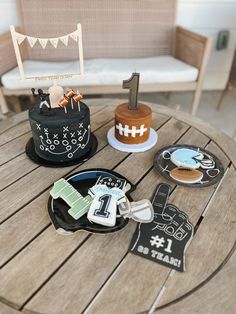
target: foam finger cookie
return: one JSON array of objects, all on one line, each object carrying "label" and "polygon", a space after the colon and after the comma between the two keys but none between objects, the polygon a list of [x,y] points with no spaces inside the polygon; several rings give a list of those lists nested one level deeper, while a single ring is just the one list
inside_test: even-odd
[{"label": "foam finger cookie", "polygon": [[181,168],[174,168],[174,169],[170,171],[170,176],[177,181],[184,183],[191,184],[196,183],[202,180],[203,176],[203,173],[200,171],[196,169],[191,169],[193,170]]},{"label": "foam finger cookie", "polygon": [[192,169],[196,169],[200,167],[201,165],[201,161],[204,157],[205,156],[201,153],[197,151],[191,149],[181,148],[182,149],[178,149],[172,153],[170,158],[171,160],[176,166],[186,168]]}]

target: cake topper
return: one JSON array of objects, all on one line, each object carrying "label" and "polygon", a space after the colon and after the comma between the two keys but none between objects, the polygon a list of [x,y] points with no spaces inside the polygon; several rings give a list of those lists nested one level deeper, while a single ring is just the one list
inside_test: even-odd
[{"label": "cake topper", "polygon": [[44,93],[42,89],[38,89],[38,94],[35,93],[35,89],[33,88],[31,89],[33,96],[37,98],[39,102],[40,113],[43,113],[43,106],[45,106],[49,109],[47,110],[51,110],[51,104],[50,106],[49,95],[51,94],[47,93]]},{"label": "cake topper", "polygon": [[[62,36],[50,38],[42,38],[34,37],[23,34],[16,31],[14,26],[12,24],[10,27],[11,34],[15,53],[19,71],[20,76],[20,80],[25,81],[38,81],[47,80],[52,81],[53,85],[49,88],[50,90],[50,100],[53,109],[55,107],[55,103],[58,104],[58,100],[63,96],[63,88],[57,83],[61,80],[81,77],[84,73],[83,45],[82,44],[82,31],[81,24],[78,23],[76,30],[68,34]],[[42,50],[46,48],[48,44],[53,46],[55,50],[59,47],[58,43],[61,42],[68,47],[69,39],[75,41],[77,45],[79,53],[78,54],[78,61],[79,66],[78,73],[75,72],[71,73],[55,74],[44,76],[34,76],[26,77],[22,60],[20,45],[26,40],[29,44],[31,49],[37,43],[41,46]]]},{"label": "cake topper", "polygon": [[64,108],[66,114],[67,112],[67,107],[70,101],[72,111],[74,109],[74,105],[73,102],[74,100],[77,104],[77,108],[79,112],[80,110],[80,101],[83,97],[83,96],[78,90],[77,93],[72,89],[68,89],[66,93],[63,98],[62,96],[61,98],[58,105],[63,108]]},{"label": "cake topper", "polygon": [[128,108],[131,110],[136,110],[137,108],[138,91],[139,85],[139,80],[140,74],[138,73],[132,73],[132,76],[127,80],[123,80],[123,83],[122,88],[125,89],[129,89],[129,99]]}]

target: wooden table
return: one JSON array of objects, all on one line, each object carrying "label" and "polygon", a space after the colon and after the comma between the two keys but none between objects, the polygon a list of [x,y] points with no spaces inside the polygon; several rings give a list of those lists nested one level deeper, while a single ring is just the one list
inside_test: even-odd
[{"label": "wooden table", "polygon": [[[177,112],[159,105],[151,105],[153,109],[153,127],[157,130],[159,137],[156,147],[145,153],[133,154],[116,151],[107,144],[106,133],[113,124],[114,109],[122,100],[97,99],[87,101],[91,109],[92,128],[98,139],[98,149],[96,155],[83,164],[67,168],[45,168],[31,162],[24,153],[25,145],[31,134],[26,112],[22,113],[0,123],[1,204],[0,217],[0,294],[1,298],[0,313],[53,313],[57,314],[90,313],[136,313],[151,312],[170,313],[232,313],[236,311],[235,300],[235,267],[236,257],[234,253],[235,235],[236,207],[236,145],[232,140],[207,124],[182,112]],[[218,186],[199,189],[194,189],[177,186],[173,191],[170,201],[187,213],[195,228],[195,235],[187,252],[187,269],[185,273],[180,273],[126,252],[137,223],[131,221],[126,228],[117,234],[103,235],[92,235],[85,232],[78,232],[71,236],[62,236],[57,234],[49,219],[46,206],[50,187],[59,178],[82,169],[100,167],[112,169],[122,174],[138,186],[132,195],[134,199],[150,198],[154,189],[158,183],[166,181],[153,170],[153,158],[156,151],[162,147],[176,143],[181,143],[198,145],[211,151],[221,160],[226,170],[224,177]]]}]

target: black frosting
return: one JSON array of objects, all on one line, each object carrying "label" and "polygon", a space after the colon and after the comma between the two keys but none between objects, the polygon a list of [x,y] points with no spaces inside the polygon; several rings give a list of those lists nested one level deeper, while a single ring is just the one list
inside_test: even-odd
[{"label": "black frosting", "polygon": [[68,113],[65,113],[64,108],[54,108],[50,110],[44,110],[43,113],[39,113],[39,108],[35,107],[29,110],[29,117],[36,153],[42,158],[46,160],[58,162],[63,162],[79,158],[88,152],[90,148],[89,143],[91,129],[90,128],[90,114],[88,106],[80,101],[80,112],[76,106],[74,110],[68,109]]}]

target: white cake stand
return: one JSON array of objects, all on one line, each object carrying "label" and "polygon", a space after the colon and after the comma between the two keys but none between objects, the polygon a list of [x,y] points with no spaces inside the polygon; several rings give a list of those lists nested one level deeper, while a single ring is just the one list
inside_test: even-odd
[{"label": "white cake stand", "polygon": [[150,130],[150,134],[149,138],[146,142],[139,144],[126,144],[119,141],[115,138],[115,127],[113,127],[108,131],[107,135],[108,143],[114,148],[121,151],[126,152],[143,152],[152,148],[157,142],[158,137],[156,132],[155,130],[151,128]]}]

